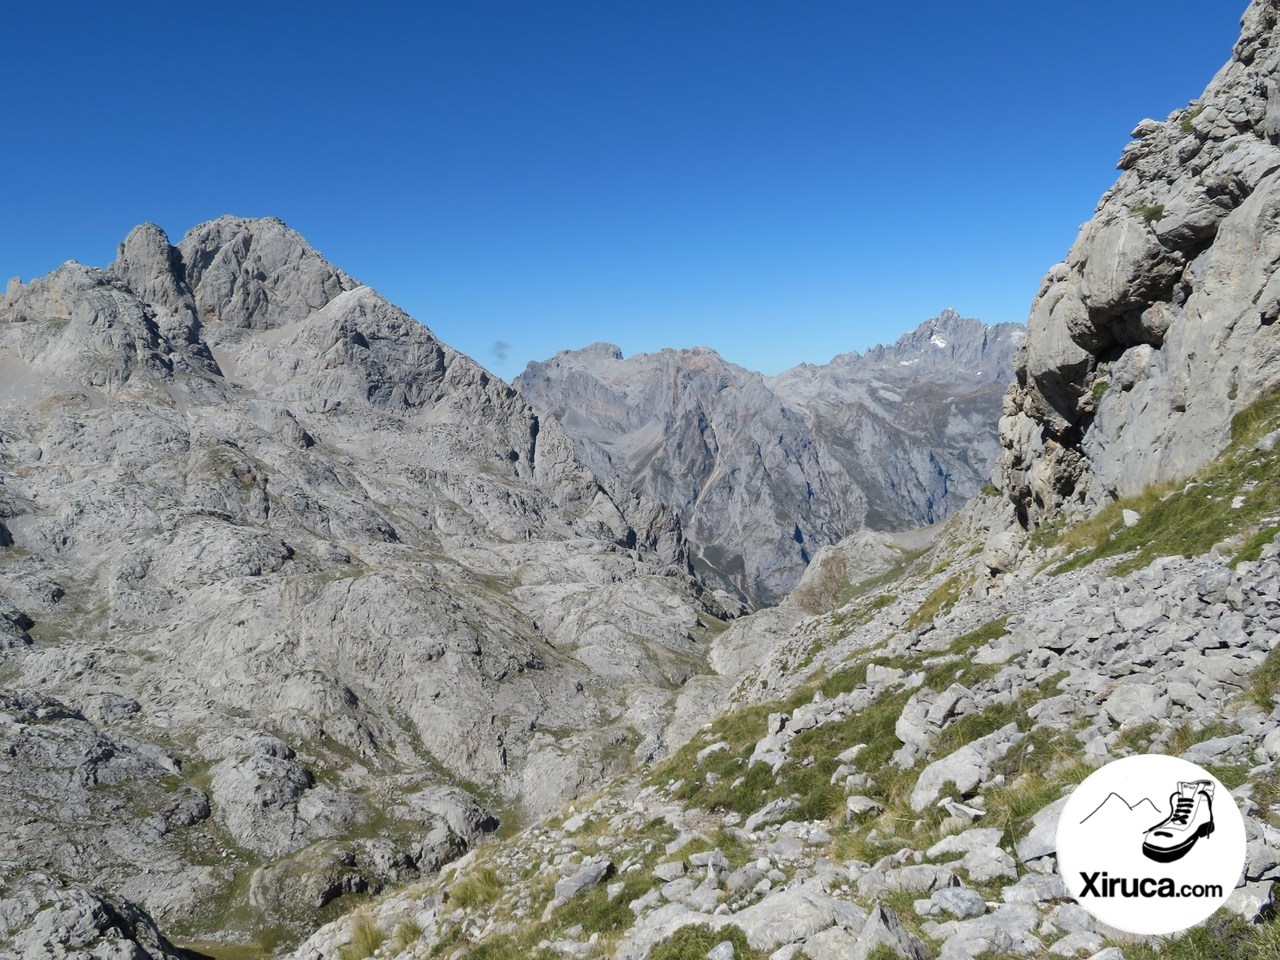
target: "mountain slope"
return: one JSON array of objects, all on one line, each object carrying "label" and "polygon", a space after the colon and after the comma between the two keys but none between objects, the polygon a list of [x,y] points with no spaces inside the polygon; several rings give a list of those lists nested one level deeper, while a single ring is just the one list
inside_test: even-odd
[{"label": "mountain slope", "polygon": [[617,347],[601,343],[530,365],[514,384],[535,407],[560,419],[583,459],[601,476],[618,474],[632,487],[678,511],[699,567],[755,604],[776,602],[797,582],[815,551],[861,528],[904,529],[941,520],[982,485],[998,450],[992,429],[1021,328],[1013,324],[991,328],[948,310],[891,346],[839,357],[824,366],[803,365],[770,379],[727,362],[709,349],[671,350],[624,359]]},{"label": "mountain slope", "polygon": [[291,937],[336,898],[434,870],[503,818],[544,811],[660,745],[674,688],[702,667],[708,610],[687,572],[687,551],[674,518],[652,502],[604,488],[578,459],[557,423],[538,416],[515,393],[378,295],[334,268],[280,221],[222,218],[191,230],[175,248],[154,225],[133,230],[107,271],[70,263],[28,284],[11,283],[0,310],[0,759],[0,787],[0,861],[11,879],[37,869],[105,887],[142,904],[174,931],[202,938]]}]

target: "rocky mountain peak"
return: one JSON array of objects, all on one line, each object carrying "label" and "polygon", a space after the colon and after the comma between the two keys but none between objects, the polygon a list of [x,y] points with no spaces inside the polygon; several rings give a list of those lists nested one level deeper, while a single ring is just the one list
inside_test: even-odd
[{"label": "rocky mountain peak", "polygon": [[593,356],[609,360],[623,360],[623,353],[621,348],[614,344],[605,342],[595,342],[579,351],[564,351],[573,352],[588,356]]},{"label": "rocky mountain peak", "polygon": [[184,265],[179,251],[170,244],[167,234],[158,226],[152,223],[145,223],[134,228],[119,246],[116,259],[109,269],[124,281],[137,296],[145,302],[162,306],[174,312],[181,310],[196,311],[191,290],[186,280]]},{"label": "rocky mountain peak", "polygon": [[[41,758],[0,763],[0,795],[36,798],[61,789],[62,804],[13,803],[0,812],[0,862],[21,872],[36,865],[121,891],[190,935],[238,936],[311,923],[316,904],[436,870],[493,825],[496,804],[537,813],[660,747],[676,689],[702,666],[704,620],[720,612],[688,574],[687,548],[672,513],[586,468],[557,422],[538,416],[515,392],[376,293],[336,269],[280,221],[225,218],[194,228],[175,247],[154,224],[132,230],[107,270],[72,263],[5,292],[0,317],[0,761],[28,750]],[[126,838],[106,857],[82,839],[111,829]],[[66,777],[107,787],[101,793],[50,785]],[[23,734],[36,712],[51,725]],[[178,778],[173,797],[160,781]]]},{"label": "rocky mountain peak", "polygon": [[246,218],[223,216],[190,229],[175,248],[163,230],[152,223],[135,227],[120,247],[111,269],[143,300],[176,312],[192,308],[202,323],[218,322],[244,328],[265,329],[296,321],[326,305],[339,294],[360,285],[329,262],[278,218]]}]

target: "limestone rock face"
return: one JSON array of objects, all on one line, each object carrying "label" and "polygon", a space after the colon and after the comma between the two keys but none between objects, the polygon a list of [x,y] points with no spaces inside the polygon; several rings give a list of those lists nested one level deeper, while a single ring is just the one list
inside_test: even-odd
[{"label": "limestone rock face", "polygon": [[106,885],[185,937],[252,938],[269,919],[286,937],[307,928],[325,903],[435,870],[497,824],[492,805],[538,814],[627,765],[632,751],[660,744],[677,687],[703,667],[706,614],[676,517],[654,502],[594,478],[557,422],[538,415],[511,389],[378,295],[333,267],[282,222],[225,217],[195,228],[176,246],[154,225],[134,229],[107,271],[69,262],[44,278],[10,286],[0,306],[0,788],[0,810],[0,860],[19,871],[43,869]]},{"label": "limestone rock face", "polygon": [[669,350],[625,359],[614,345],[597,344],[530,365],[514,384],[535,408],[557,417],[573,439],[575,449],[599,476],[618,474],[633,488],[679,512],[699,569],[752,603],[774,603],[793,588],[816,552],[861,529],[902,530],[942,520],[984,484],[999,448],[993,427],[1022,329],[1016,325],[987,326],[949,310],[891,345],[839,356],[826,366],[802,365],[771,379],[729,363],[709,349]]},{"label": "limestone rock face", "polygon": [[1025,524],[1034,524],[1069,502],[1093,507],[1156,482],[1189,475],[1227,446],[1232,414],[1278,385],[1280,285],[1274,266],[1280,258],[1280,235],[1275,214],[1280,207],[1280,54],[1275,2],[1255,0],[1244,14],[1242,35],[1230,58],[1198,100],[1163,121],[1142,120],[1120,160],[1121,178],[1104,196],[1064,260],[1048,272],[1034,301],[1025,344],[1000,424],[1000,476]]}]

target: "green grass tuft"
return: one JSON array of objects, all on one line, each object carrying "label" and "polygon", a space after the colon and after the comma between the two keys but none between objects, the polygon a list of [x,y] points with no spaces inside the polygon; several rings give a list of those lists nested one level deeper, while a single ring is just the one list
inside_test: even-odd
[{"label": "green grass tuft", "polygon": [[1148,223],[1152,223],[1162,219],[1165,213],[1165,206],[1162,204],[1155,204],[1151,205],[1137,205],[1132,208],[1133,213]]},{"label": "green grass tuft", "polygon": [[351,941],[340,949],[339,954],[341,960],[363,960],[373,955],[386,939],[386,935],[369,917],[360,917],[355,923]]},{"label": "green grass tuft", "polygon": [[1194,132],[1194,120],[1200,116],[1205,110],[1205,105],[1200,105],[1188,110],[1179,122],[1179,129],[1184,134],[1190,134]]},{"label": "green grass tuft", "polygon": [[406,920],[399,924],[394,931],[393,940],[394,952],[398,954],[422,939],[424,932],[421,926],[414,920]]},{"label": "green grass tuft", "polygon": [[679,929],[672,936],[655,947],[650,954],[650,960],[705,960],[706,955],[716,946],[725,941],[733,942],[735,960],[765,960],[767,954],[751,948],[744,932],[738,927],[730,925],[717,930],[710,930],[695,926],[687,926]]},{"label": "green grass tuft", "polygon": [[502,882],[494,870],[488,867],[479,867],[452,885],[448,892],[449,901],[460,907],[471,909],[487,906],[495,902],[501,895],[503,888]]}]

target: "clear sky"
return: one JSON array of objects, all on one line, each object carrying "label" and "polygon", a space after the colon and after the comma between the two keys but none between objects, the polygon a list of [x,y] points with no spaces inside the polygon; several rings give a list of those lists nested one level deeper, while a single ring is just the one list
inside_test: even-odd
[{"label": "clear sky", "polygon": [[0,149],[0,274],[30,279],[70,258],[104,266],[131,225],[151,219],[177,239],[191,225],[224,213],[280,216],[327,256],[509,380],[531,359],[605,339],[633,352],[702,344],[765,373],[893,339],[949,305],[990,322],[1024,320],[1041,276],[1065,251],[1116,174],[1114,164],[1138,119],[1164,116],[1197,96],[1229,55],[1245,0],[1116,0],[872,3],[849,0],[429,0],[414,4],[17,3],[6,6],[0,77],[7,117]]}]

